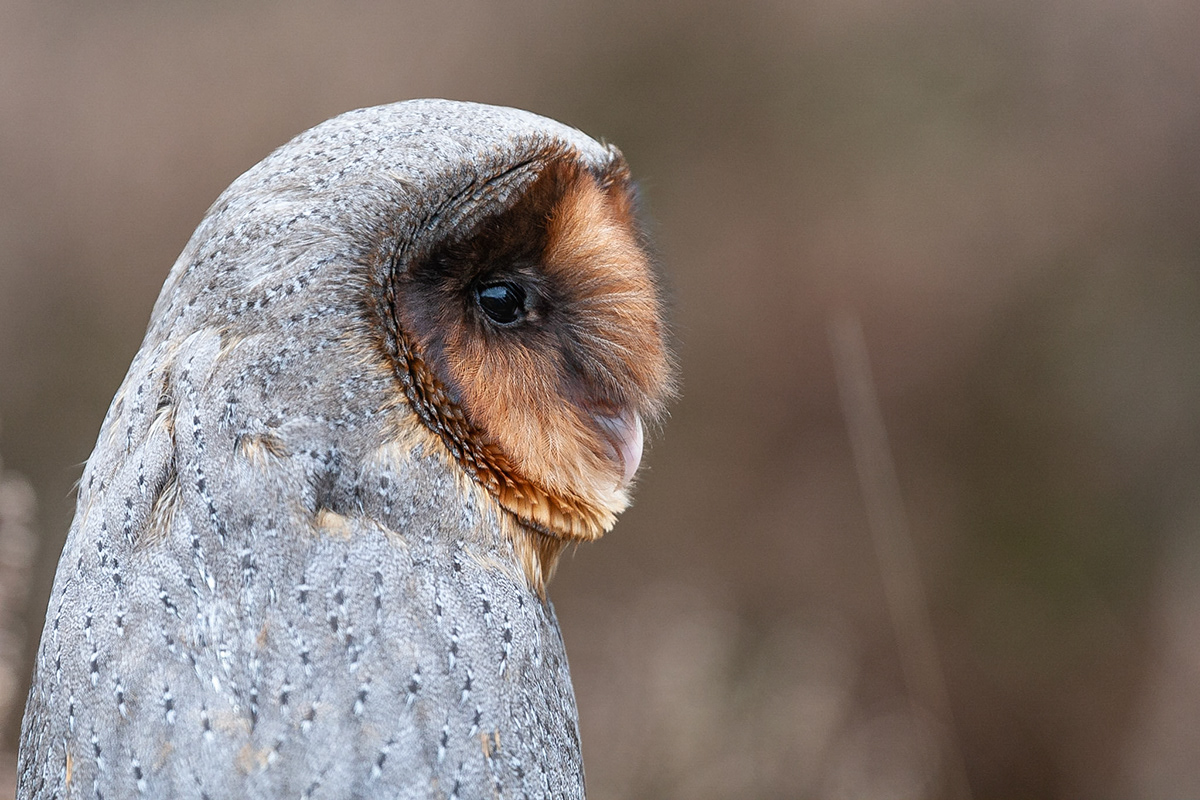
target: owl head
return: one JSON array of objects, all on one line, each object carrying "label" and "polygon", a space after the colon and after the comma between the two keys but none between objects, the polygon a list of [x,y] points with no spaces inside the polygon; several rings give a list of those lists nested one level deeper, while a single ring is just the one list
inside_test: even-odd
[{"label": "owl head", "polygon": [[[364,420],[397,411],[425,436],[421,448],[446,458],[494,507],[517,543],[528,573],[543,582],[559,551],[568,542],[597,539],[625,507],[641,459],[644,431],[659,419],[674,385],[659,288],[634,214],[635,192],[623,155],[560,123],[513,109],[438,100],[422,100],[350,112],[299,135],[240,178],[219,198],[175,266],[156,307],[147,344],[183,340],[189,330],[220,330],[223,352],[232,352],[247,338],[263,344],[242,346],[242,357],[264,387],[253,414],[243,388],[229,418],[322,420],[322,437],[335,438],[340,459],[369,444],[354,438]],[[293,372],[309,376],[303,386],[272,351],[279,348],[301,367]],[[242,380],[230,370],[224,384]]]}]

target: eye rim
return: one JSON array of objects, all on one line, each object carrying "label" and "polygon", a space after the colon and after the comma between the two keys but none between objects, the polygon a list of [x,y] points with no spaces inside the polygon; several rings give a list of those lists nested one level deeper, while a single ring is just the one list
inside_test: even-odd
[{"label": "eye rim", "polygon": [[[502,327],[511,327],[521,324],[529,315],[528,292],[517,282],[510,280],[487,281],[478,284],[473,292],[476,306],[492,324]],[[511,310],[495,304],[498,302],[503,303],[505,299],[490,297],[485,298],[484,293],[501,288],[509,294],[512,305]],[[504,312],[512,310],[511,316]]]}]

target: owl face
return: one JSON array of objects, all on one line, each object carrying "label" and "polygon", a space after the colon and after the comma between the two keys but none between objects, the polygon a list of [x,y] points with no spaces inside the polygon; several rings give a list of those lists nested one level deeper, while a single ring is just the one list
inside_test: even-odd
[{"label": "owl face", "polygon": [[592,539],[607,530],[629,501],[628,490],[641,459],[644,424],[660,416],[671,382],[660,297],[632,215],[632,186],[619,153],[601,170],[583,165],[568,149],[550,148],[537,155],[537,176],[505,207],[466,229],[444,236],[411,260],[393,265],[384,311],[397,340],[393,349],[396,371],[417,414],[475,479],[522,522],[557,539]]}]

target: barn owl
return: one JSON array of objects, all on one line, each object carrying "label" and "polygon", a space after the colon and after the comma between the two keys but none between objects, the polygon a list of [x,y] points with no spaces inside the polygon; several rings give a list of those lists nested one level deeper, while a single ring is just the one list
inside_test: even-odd
[{"label": "barn owl", "polygon": [[351,112],[304,132],[237,179],[210,209],[171,271],[153,310],[146,337],[108,412],[81,481],[76,512],[54,583],[21,735],[19,798],[390,798],[579,797],[585,792],[575,708],[564,648],[544,586],[564,545],[599,538],[627,505],[646,426],[658,418],[673,387],[659,292],[633,216],[631,183],[621,154],[564,125],[519,110],[424,99]]}]

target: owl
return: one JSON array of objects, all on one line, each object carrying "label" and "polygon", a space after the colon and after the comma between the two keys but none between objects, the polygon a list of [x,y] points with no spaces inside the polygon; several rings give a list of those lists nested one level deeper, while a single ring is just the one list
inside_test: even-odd
[{"label": "owl", "polygon": [[564,546],[601,537],[627,505],[647,426],[659,419],[673,386],[659,291],[634,214],[634,190],[622,154],[556,122],[519,110],[439,100],[421,100],[349,112],[303,133],[237,179],[212,206],[169,274],[131,367],[111,406],[81,480],[75,517],[59,563],[22,728],[19,798],[380,798],[583,797],[584,783],[575,702],[559,628],[544,588]]}]

